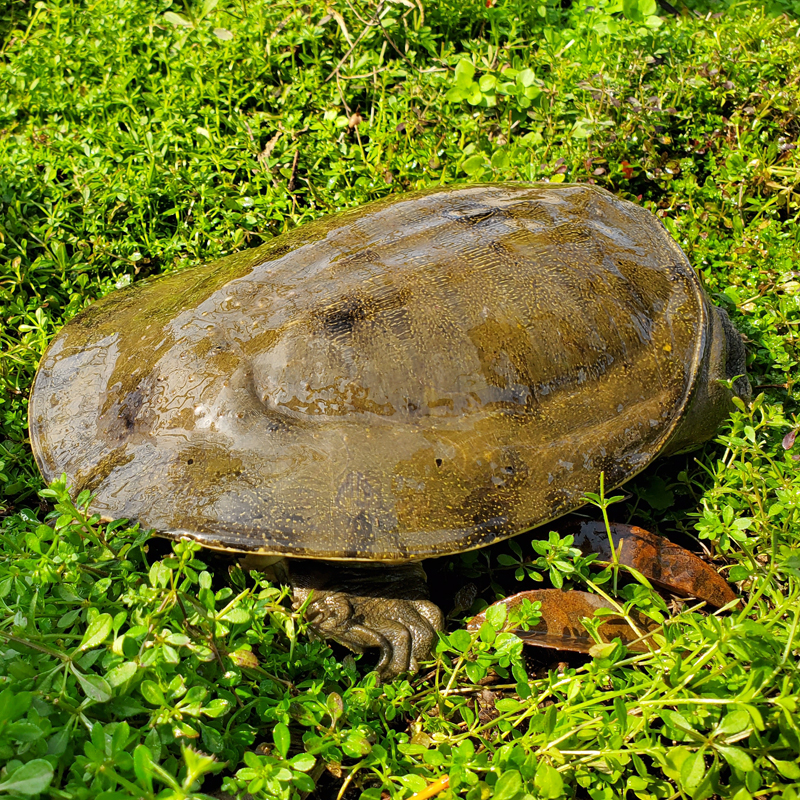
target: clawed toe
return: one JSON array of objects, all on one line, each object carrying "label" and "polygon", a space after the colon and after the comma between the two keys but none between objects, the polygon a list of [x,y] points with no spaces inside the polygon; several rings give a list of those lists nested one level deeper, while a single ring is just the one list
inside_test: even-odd
[{"label": "clawed toe", "polygon": [[373,648],[379,649],[380,655],[377,670],[381,680],[387,681],[404,672],[416,672],[420,662],[429,656],[438,631],[443,628],[443,615],[436,605],[425,599],[427,592],[423,572],[417,563],[392,567],[389,581],[381,581],[377,570],[350,568],[337,577],[335,589],[329,585],[324,574],[322,579],[309,568],[302,574],[303,582],[296,581],[294,585],[296,607],[310,598],[306,613],[309,623],[322,636],[333,639],[357,653]]},{"label": "clawed toe", "polygon": [[337,615],[327,615],[321,623],[322,615],[314,615],[314,602],[312,601],[309,618],[315,628],[323,635],[337,641],[357,653],[363,653],[366,649],[375,648],[380,649],[380,657],[376,668],[382,680],[389,680],[404,672],[416,672],[420,661],[428,657],[436,637],[436,625],[441,628],[441,614],[433,604],[429,604],[437,613],[427,610],[424,616],[415,606],[422,601],[375,601],[371,603],[353,603],[355,613],[345,620],[337,619]]}]

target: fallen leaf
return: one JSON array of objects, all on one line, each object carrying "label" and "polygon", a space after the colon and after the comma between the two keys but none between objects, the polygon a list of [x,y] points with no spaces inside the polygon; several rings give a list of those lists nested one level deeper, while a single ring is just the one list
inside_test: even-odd
[{"label": "fallen leaf", "polygon": [[[721,607],[737,598],[726,581],[710,566],[698,556],[666,539],[639,527],[612,523],[611,530],[615,548],[618,552],[620,563],[637,571],[658,587],[679,595],[695,597],[717,607]],[[602,522],[581,522],[577,530],[567,529],[575,537],[574,546],[580,548],[584,555],[595,553],[604,561],[611,561],[611,552],[608,535]]]},{"label": "fallen leaf", "polygon": [[[634,652],[649,652],[650,648],[642,641],[636,641],[640,637],[623,618],[619,616],[614,607],[600,596],[577,590],[544,589],[524,591],[499,601],[489,608],[502,604],[509,608],[514,608],[525,600],[541,603],[541,620],[538,625],[528,631],[518,630],[513,631],[524,643],[534,646],[588,654],[596,642],[588,633],[581,620],[585,618],[593,618],[598,609],[615,612],[605,617],[598,630],[603,640],[607,642],[617,637]],[[632,617],[638,629],[644,633],[653,630],[656,626],[655,622],[633,612]],[[470,630],[478,630],[486,619],[486,609],[469,621],[466,627]]]},{"label": "fallen leaf", "polygon": [[798,431],[798,429],[795,429],[786,434],[782,441],[782,445],[783,449],[788,450],[792,448],[795,442]]}]

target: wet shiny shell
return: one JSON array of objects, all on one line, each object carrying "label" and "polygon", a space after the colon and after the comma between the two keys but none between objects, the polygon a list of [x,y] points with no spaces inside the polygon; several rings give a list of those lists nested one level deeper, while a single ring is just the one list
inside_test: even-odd
[{"label": "wet shiny shell", "polygon": [[38,372],[30,404],[30,435],[39,466],[47,481],[65,472],[75,489],[95,492],[94,508],[106,517],[126,517],[169,536],[187,536],[214,548],[324,558],[399,561],[478,547],[548,521],[581,505],[585,491],[597,491],[602,470],[608,486],[618,485],[642,469],[660,452],[687,406],[705,339],[708,304],[684,255],[651,213],[592,186],[503,184],[450,188],[392,198],[301,227],[262,246],[210,264],[141,282],[98,301],[65,326],[49,347]]}]

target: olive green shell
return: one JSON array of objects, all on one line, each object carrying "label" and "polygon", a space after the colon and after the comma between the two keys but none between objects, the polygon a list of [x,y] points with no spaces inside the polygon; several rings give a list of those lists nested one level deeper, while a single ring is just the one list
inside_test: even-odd
[{"label": "olive green shell", "polygon": [[597,491],[602,470],[608,486],[618,485],[644,468],[660,452],[687,407],[705,344],[709,305],[686,258],[652,214],[591,185],[501,184],[447,188],[396,197],[310,223],[259,247],[213,263],[141,282],[98,301],[64,327],[42,359],[30,403],[30,433],[38,465],[47,481],[65,472],[74,489],[94,492],[94,508],[105,517],[127,517],[170,537],[189,537],[214,548],[319,558],[400,561],[475,548],[541,524],[580,506],[586,491]]}]

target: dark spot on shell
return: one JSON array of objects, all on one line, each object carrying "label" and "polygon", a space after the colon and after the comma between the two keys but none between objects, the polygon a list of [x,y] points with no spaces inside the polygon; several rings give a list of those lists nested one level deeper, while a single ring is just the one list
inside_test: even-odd
[{"label": "dark spot on shell", "polygon": [[371,289],[369,294],[350,294],[344,296],[313,313],[315,325],[327,337],[334,340],[351,337],[361,328],[372,330],[377,326],[388,330],[397,336],[407,336],[411,330],[406,305],[410,301],[411,294],[408,289],[398,289],[390,284]]},{"label": "dark spot on shell", "polygon": [[119,392],[121,399],[112,403],[113,395],[110,391],[106,404],[109,408],[104,408],[100,427],[109,442],[120,443],[132,436],[148,433],[153,421],[153,412],[149,402],[157,383],[157,375],[151,374],[137,380],[134,372],[133,380],[129,383],[134,387],[126,392],[123,386]]},{"label": "dark spot on shell", "polygon": [[504,209],[479,206],[474,208],[458,209],[449,212],[445,211],[443,215],[456,221],[455,222],[472,227],[480,227],[489,223],[509,218],[509,213]]},{"label": "dark spot on shell", "polygon": [[129,431],[134,429],[136,418],[141,408],[143,400],[143,393],[140,385],[137,389],[127,395],[120,405],[118,417]]},{"label": "dark spot on shell", "polygon": [[441,467],[443,463],[443,460],[440,458],[436,458],[435,461],[437,467]]},{"label": "dark spot on shell", "polygon": [[333,304],[324,309],[320,315],[323,330],[328,337],[335,338],[351,335],[355,327],[366,318],[366,311],[362,303],[356,297],[345,297],[339,303]]}]

